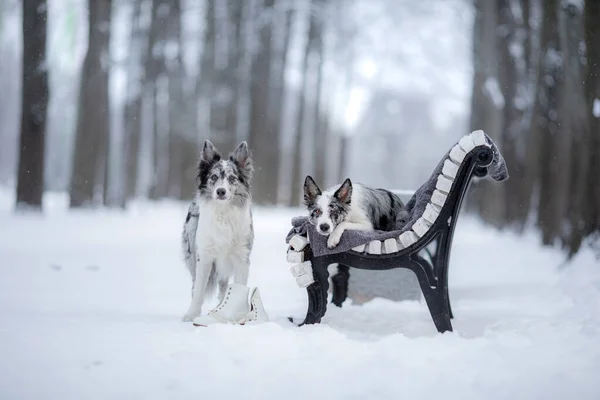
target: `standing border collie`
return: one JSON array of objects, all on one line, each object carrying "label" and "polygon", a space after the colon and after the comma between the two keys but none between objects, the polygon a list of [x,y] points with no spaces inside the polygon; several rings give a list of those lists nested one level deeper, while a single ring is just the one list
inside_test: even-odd
[{"label": "standing border collie", "polygon": [[218,151],[210,141],[205,140],[199,162],[197,179],[198,185],[197,195],[189,208],[183,231],[182,243],[185,261],[192,277],[192,300],[183,320],[190,321],[201,314],[203,302],[216,291],[217,284],[219,288],[219,300],[222,301],[231,277],[236,284],[247,285],[251,252],[254,239],[254,235],[251,206],[251,188],[253,176],[253,162],[246,141],[242,142],[227,159],[223,159]]},{"label": "standing border collie", "polygon": [[328,237],[327,244],[329,248],[334,248],[339,242],[344,231],[348,229],[365,231],[380,230],[388,231],[394,229],[396,221],[402,217],[404,205],[399,196],[387,190],[370,188],[359,183],[352,184],[349,178],[341,184],[322,192],[311,176],[307,176],[304,185],[304,204],[309,212],[309,222],[316,227],[317,232]]}]

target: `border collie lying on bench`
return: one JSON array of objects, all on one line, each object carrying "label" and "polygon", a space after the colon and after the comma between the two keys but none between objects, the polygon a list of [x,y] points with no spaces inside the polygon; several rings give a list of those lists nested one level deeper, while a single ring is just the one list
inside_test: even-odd
[{"label": "border collie lying on bench", "polygon": [[[367,270],[386,270],[405,267],[415,273],[438,332],[452,331],[450,305],[447,282],[448,266],[455,224],[465,195],[473,177],[490,177],[499,183],[508,179],[508,171],[503,158],[493,141],[482,131],[476,131],[463,137],[442,159],[427,182],[419,188],[405,206],[402,218],[396,222],[396,229],[388,231],[366,231],[347,230],[343,233],[337,246],[330,249],[327,245],[327,237],[319,234],[305,216],[292,219],[292,228],[285,241],[291,246],[288,250],[288,262],[292,263],[291,272],[301,287],[306,287],[309,301],[306,319],[299,325],[319,323],[326,312],[329,273],[327,267],[332,264],[339,264],[338,274],[333,277],[333,303],[339,306],[346,300],[349,272],[349,267]],[[429,251],[427,247],[433,247],[433,252]]]}]

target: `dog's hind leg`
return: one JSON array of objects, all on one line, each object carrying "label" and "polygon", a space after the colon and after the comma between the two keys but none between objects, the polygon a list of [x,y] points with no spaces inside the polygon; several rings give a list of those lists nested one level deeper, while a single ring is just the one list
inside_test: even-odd
[{"label": "dog's hind leg", "polygon": [[200,259],[196,264],[196,271],[193,289],[192,299],[188,310],[184,316],[182,321],[191,321],[201,314],[203,302],[207,291],[207,287],[211,273],[213,273],[214,263],[213,259]]}]

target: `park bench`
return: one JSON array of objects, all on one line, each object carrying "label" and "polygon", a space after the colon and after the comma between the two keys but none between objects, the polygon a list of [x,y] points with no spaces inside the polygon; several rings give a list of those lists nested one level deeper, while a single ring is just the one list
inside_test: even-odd
[{"label": "park bench", "polygon": [[329,266],[337,264],[338,272],[332,278],[332,303],[340,308],[347,297],[350,268],[374,271],[390,270],[400,268],[408,269],[415,274],[436,328],[441,333],[452,330],[451,320],[453,316],[448,289],[448,271],[454,231],[464,198],[473,179],[488,177],[499,183],[508,179],[508,172],[503,158],[493,141],[482,131],[476,131],[463,137],[442,159],[427,182],[420,187],[406,204],[407,217],[398,222],[394,231],[386,232],[381,231],[373,232],[345,231],[338,245],[333,249],[327,249],[326,237],[317,233],[306,217],[297,217],[292,220],[292,228],[286,239],[288,244],[287,261],[292,263],[291,272],[300,286],[306,288],[308,295],[308,309],[304,321],[299,325],[320,323],[327,310],[329,283]]}]

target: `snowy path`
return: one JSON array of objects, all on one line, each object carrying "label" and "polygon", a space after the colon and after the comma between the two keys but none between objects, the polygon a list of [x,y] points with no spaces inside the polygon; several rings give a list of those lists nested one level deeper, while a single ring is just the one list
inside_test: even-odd
[{"label": "snowy path", "polygon": [[165,204],[127,212],[66,213],[58,209],[44,217],[11,215],[4,207],[0,212],[0,399],[107,399],[221,398],[226,399],[306,399],[321,396],[325,399],[408,399],[444,397],[451,399],[600,399],[600,268],[590,254],[580,255],[574,266],[563,272],[555,272],[562,259],[556,251],[539,249],[534,238],[497,234],[464,217],[459,223],[450,272],[450,287],[456,319],[454,333],[437,335],[424,303],[376,300],[361,307],[346,304],[343,309],[330,309],[322,325],[297,328],[286,322],[287,315],[304,316],[307,294],[295,286],[286,265],[284,239],[292,213],[284,210],[255,210],[256,241],[250,284],[259,286],[265,306],[273,321],[259,326],[221,326],[199,329],[179,321],[188,306],[190,282],[179,256],[179,234],[185,206]]}]

